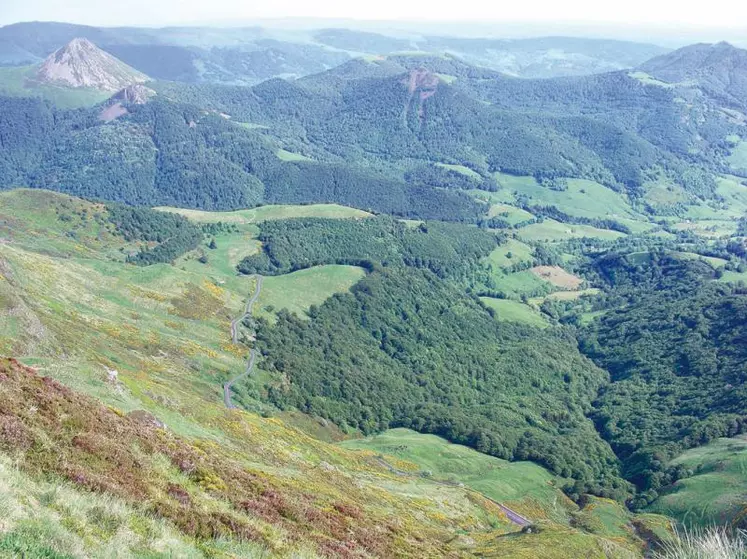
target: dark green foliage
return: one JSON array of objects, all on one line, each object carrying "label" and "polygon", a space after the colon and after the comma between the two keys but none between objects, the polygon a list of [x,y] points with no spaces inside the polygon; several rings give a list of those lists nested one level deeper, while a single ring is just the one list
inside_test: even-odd
[{"label": "dark green foliage", "polygon": [[624,475],[652,498],[656,496],[650,492],[674,481],[678,473],[666,470],[666,462],[684,449],[704,444],[718,436],[731,436],[747,430],[747,379],[744,366],[747,361],[747,346],[744,329],[747,319],[747,296],[731,287],[712,282],[713,270],[706,263],[677,260],[652,251],[645,258],[608,255],[596,264],[597,271],[612,287],[606,303],[612,308],[583,332],[581,349],[611,373],[612,383],[603,390],[595,406],[594,420],[603,437],[609,441],[624,465]]},{"label": "dark green foliage", "polygon": [[280,274],[322,264],[338,264],[361,265],[371,269],[376,265],[405,264],[429,269],[442,277],[465,277],[477,267],[476,261],[489,253],[498,243],[495,235],[477,228],[437,222],[423,224],[411,230],[402,223],[387,217],[340,220],[336,219],[304,218],[264,222],[259,237],[263,247],[263,252],[245,258],[238,267],[242,273]]},{"label": "dark green foliage", "polygon": [[374,272],[354,287],[352,294],[338,295],[310,311],[311,320],[303,320],[282,311],[276,325],[260,327],[258,341],[267,369],[284,374],[291,383],[269,386],[269,399],[280,407],[293,407],[369,433],[394,426],[404,426],[439,435],[506,459],[535,460],[561,475],[579,479],[584,489],[615,497],[625,496],[627,485],[618,477],[617,462],[609,447],[597,435],[585,415],[598,388],[606,382],[606,374],[578,354],[572,335],[559,329],[543,331],[495,321],[479,302],[428,271],[392,266]]},{"label": "dark green foliage", "polygon": [[115,224],[119,233],[128,241],[141,241],[158,244],[152,247],[145,246],[137,253],[128,257],[126,261],[142,266],[172,261],[186,252],[197,247],[203,237],[202,230],[181,215],[157,211],[147,208],[137,208],[116,204],[108,204],[109,220]]}]

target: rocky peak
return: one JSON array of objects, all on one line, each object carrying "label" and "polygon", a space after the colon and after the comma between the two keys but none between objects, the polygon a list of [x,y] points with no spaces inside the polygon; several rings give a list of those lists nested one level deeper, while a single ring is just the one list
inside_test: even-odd
[{"label": "rocky peak", "polygon": [[117,91],[127,86],[148,81],[148,76],[132,68],[108,53],[102,50],[85,38],[76,38],[50,55],[41,65],[37,73],[37,80],[41,82],[76,88],[83,87],[98,89],[104,91]]}]

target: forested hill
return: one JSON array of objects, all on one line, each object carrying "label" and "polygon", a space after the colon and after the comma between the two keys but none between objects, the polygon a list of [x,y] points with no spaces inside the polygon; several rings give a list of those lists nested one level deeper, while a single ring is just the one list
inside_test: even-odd
[{"label": "forested hill", "polygon": [[[380,61],[358,61],[296,82],[274,79],[251,88],[152,83],[160,94],[142,105],[123,105],[124,115],[105,119],[99,107],[64,112],[36,99],[1,98],[0,181],[3,187],[26,186],[56,189],[73,194],[139,204],[228,209],[270,202],[335,202],[399,216],[476,222],[486,209],[459,190],[497,188],[494,172],[542,177],[574,177],[591,179],[636,198],[646,182],[661,180],[676,183],[692,197],[715,198],[713,171],[728,169],[726,136],[737,138],[746,131],[707,96],[695,96],[686,104],[678,102],[680,90],[656,85],[624,73],[546,80],[516,80],[448,58],[396,56]],[[445,169],[442,165],[459,165],[466,173]]]},{"label": "forested hill", "polygon": [[401,176],[338,161],[284,160],[278,157],[276,141],[257,130],[238,125],[213,112],[159,98],[142,105],[127,105],[128,115],[108,122],[101,119],[101,108],[62,111],[38,99],[0,98],[0,113],[3,117],[0,127],[0,183],[5,188],[27,186],[52,189],[81,196],[141,205],[169,205],[208,209],[228,209],[250,207],[263,202],[335,202],[395,215],[474,222],[485,210],[482,204],[462,193],[407,183]]}]

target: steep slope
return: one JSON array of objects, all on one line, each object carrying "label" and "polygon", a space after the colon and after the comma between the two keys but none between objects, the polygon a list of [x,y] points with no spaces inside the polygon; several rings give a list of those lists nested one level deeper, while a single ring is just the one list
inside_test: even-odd
[{"label": "steep slope", "polygon": [[86,39],[76,38],[47,57],[40,67],[36,75],[37,80],[43,84],[63,85],[75,88],[80,88],[84,87],[107,91],[117,91],[132,84],[146,82],[149,78],[144,74],[130,67],[102,50]]},{"label": "steep slope", "polygon": [[[612,557],[640,557],[644,543],[631,532],[621,539],[615,534],[574,529],[563,519],[577,508],[546,483],[553,476],[530,464],[542,486],[532,489],[548,497],[539,504],[514,491],[511,504],[542,523],[542,533],[522,533],[497,504],[476,490],[419,475],[401,476],[391,471],[374,450],[355,451],[324,443],[288,426],[290,416],[262,403],[253,378],[241,388],[241,403],[258,414],[223,407],[220,385],[243,369],[248,348],[231,342],[230,321],[242,313],[253,280],[236,276],[225,247],[253,241],[254,224],[222,229],[217,250],[202,246],[172,266],[161,264],[139,269],[124,263],[122,255],[133,248],[117,231],[107,226],[109,211],[104,206],[48,192],[24,190],[0,194],[0,231],[5,240],[0,246],[0,352],[20,360],[0,358],[0,487],[4,487],[0,553],[74,557],[109,556],[112,552],[144,555],[164,549],[189,557],[467,557],[479,549],[493,556],[544,556],[552,559],[606,553]],[[305,422],[318,431],[331,430],[327,421],[307,416]],[[400,469],[415,472],[419,467],[405,460],[386,457]],[[211,262],[203,264],[195,256],[208,252]],[[554,492],[563,510],[551,510]]]},{"label": "steep slope", "polygon": [[725,42],[714,44],[698,44],[684,47],[673,52],[653,59],[638,67],[655,78],[668,83],[682,85],[686,87],[696,86],[718,101],[737,108],[747,109],[747,51]]}]

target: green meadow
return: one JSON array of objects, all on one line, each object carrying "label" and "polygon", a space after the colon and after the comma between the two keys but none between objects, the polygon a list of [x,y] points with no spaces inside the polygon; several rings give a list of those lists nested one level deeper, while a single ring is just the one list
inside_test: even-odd
[{"label": "green meadow", "polygon": [[365,276],[365,270],[361,267],[341,265],[325,265],[310,268],[278,276],[269,276],[264,278],[261,292],[255,308],[255,315],[265,317],[272,321],[276,312],[285,309],[303,317],[312,305],[319,305],[334,294],[347,291],[356,283]]},{"label": "green meadow", "polygon": [[693,474],[689,477],[680,480],[667,492],[662,495],[651,507],[652,512],[669,515],[690,526],[705,526],[716,523],[729,523],[738,518],[744,518],[747,508],[744,497],[747,493],[747,437],[719,438],[704,446],[690,449],[670,462],[672,466],[683,465]]},{"label": "green meadow", "polygon": [[547,327],[548,323],[544,316],[529,305],[522,302],[506,299],[500,299],[488,297],[479,298],[489,307],[495,310],[495,318],[500,321],[519,322],[532,326],[539,327]]}]

